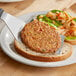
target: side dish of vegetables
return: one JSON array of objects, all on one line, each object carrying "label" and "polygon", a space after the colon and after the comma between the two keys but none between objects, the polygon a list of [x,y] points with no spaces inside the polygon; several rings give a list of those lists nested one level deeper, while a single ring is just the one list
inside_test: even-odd
[{"label": "side dish of vegetables", "polygon": [[[64,39],[68,40],[75,40],[76,38],[76,18],[73,17],[69,15],[66,11],[56,10],[52,10],[50,11],[46,14],[41,14],[37,16],[37,20],[38,20],[47,24],[50,26],[52,26],[59,32],[60,30],[60,34],[62,34],[66,36],[67,37]],[[63,30],[63,31],[62,32],[62,30]]]}]

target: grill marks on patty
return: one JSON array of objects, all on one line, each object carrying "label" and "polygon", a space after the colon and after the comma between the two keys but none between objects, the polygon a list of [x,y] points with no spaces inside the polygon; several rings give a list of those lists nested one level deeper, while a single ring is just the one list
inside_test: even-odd
[{"label": "grill marks on patty", "polygon": [[41,52],[42,53],[46,53],[53,52],[57,51],[57,50],[60,46],[61,45],[61,41],[60,37],[53,27],[49,26],[49,25],[42,22],[40,22],[36,20],[33,21],[27,24],[26,25],[21,32],[21,38],[24,44],[25,44],[34,51]]}]

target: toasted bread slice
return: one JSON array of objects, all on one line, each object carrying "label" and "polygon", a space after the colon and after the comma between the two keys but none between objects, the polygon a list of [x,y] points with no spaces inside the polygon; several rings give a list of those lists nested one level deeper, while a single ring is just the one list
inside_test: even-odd
[{"label": "toasted bread slice", "polygon": [[36,52],[31,50],[27,47],[21,42],[19,42],[15,40],[14,42],[14,46],[17,52],[23,56],[30,59],[43,62],[52,62],[64,60],[69,57],[71,56],[72,52],[72,46],[70,44],[66,43],[65,42],[61,50],[60,54],[52,53],[42,53]]},{"label": "toasted bread slice", "polygon": [[65,40],[65,42],[67,42],[73,45],[76,45],[76,40]]}]

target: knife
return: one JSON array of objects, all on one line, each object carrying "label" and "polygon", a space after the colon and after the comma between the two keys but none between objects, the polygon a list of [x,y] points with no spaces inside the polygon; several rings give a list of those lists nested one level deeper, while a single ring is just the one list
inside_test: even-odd
[{"label": "knife", "polygon": [[18,40],[19,36],[18,38],[19,33],[23,28],[26,23],[23,21],[7,13],[2,9],[0,7],[0,19],[3,20],[10,31],[16,40]]}]

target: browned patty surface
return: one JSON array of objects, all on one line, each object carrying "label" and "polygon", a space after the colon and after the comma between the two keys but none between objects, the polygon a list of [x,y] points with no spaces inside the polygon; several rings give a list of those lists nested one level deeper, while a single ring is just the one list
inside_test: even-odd
[{"label": "browned patty surface", "polygon": [[46,53],[53,52],[58,51],[56,50],[60,47],[61,43],[61,40],[59,35],[55,30],[55,29],[47,24],[46,24],[42,22],[40,22],[36,20],[33,21],[27,24],[26,25],[21,32],[21,38],[24,44],[26,44],[28,47],[34,51],[41,52],[42,53]]}]

